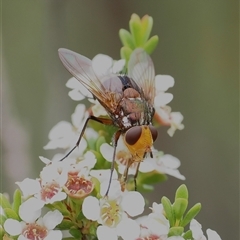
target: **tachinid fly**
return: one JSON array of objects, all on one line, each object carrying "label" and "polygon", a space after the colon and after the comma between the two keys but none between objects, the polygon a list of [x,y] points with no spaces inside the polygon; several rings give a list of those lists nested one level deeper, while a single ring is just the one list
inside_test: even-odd
[{"label": "tachinid fly", "polygon": [[110,118],[104,118],[91,116],[87,119],[77,142],[75,146],[62,160],[66,158],[79,144],[89,120],[94,120],[107,125],[115,125],[118,129],[113,137],[113,143],[114,149],[111,173],[108,189],[106,195],[109,191],[116,154],[117,143],[120,135],[132,156],[128,161],[126,168],[121,179],[121,184],[124,188],[127,178],[129,168],[133,163],[137,163],[137,169],[134,177],[135,187],[138,170],[140,164],[148,153],[152,156],[151,148],[157,137],[157,131],[152,125],[152,119],[155,111],[153,106],[155,94],[155,74],[153,62],[147,53],[141,48],[135,49],[132,53],[128,65],[128,75],[109,74],[102,76],[97,75],[94,71],[91,60],[79,54],[69,50],[60,48],[59,50],[59,56],[63,64],[66,68],[83,86],[87,88],[106,110]]}]

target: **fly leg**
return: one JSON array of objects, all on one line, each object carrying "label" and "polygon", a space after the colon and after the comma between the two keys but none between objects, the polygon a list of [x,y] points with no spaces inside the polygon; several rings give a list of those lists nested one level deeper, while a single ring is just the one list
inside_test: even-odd
[{"label": "fly leg", "polygon": [[79,146],[81,139],[83,136],[89,120],[93,120],[106,125],[112,125],[113,123],[114,122],[110,119],[106,118],[100,118],[93,116],[89,116],[85,122],[83,128],[81,132],[78,140],[75,146],[61,159],[59,160],[61,161],[65,159]]},{"label": "fly leg", "polygon": [[112,179],[112,175],[114,170],[115,159],[116,153],[116,149],[118,140],[121,134],[121,130],[119,130],[114,134],[113,139],[114,149],[112,162],[111,165],[110,177],[108,186],[107,190],[105,194],[105,198],[107,196],[109,191]]},{"label": "fly leg", "polygon": [[136,180],[138,175],[139,169],[139,167],[141,162],[138,162],[135,174],[134,175],[134,181],[135,191],[137,191],[137,184]]}]

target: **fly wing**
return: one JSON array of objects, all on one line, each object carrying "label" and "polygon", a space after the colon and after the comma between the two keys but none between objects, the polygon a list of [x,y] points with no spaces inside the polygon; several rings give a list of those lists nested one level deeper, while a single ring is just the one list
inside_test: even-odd
[{"label": "fly wing", "polygon": [[92,65],[92,61],[86,57],[70,50],[61,48],[58,51],[60,59],[67,70],[85,87],[95,96],[107,111],[112,111],[117,103],[119,98],[122,93],[121,88],[122,90],[122,85],[120,79],[115,75],[110,73],[104,76],[98,76],[94,71]]},{"label": "fly wing", "polygon": [[128,74],[137,84],[142,90],[144,95],[144,97],[152,106],[154,102],[155,92],[155,73],[154,66],[152,60],[148,54],[142,49],[141,48],[137,48],[132,52],[128,65]]}]

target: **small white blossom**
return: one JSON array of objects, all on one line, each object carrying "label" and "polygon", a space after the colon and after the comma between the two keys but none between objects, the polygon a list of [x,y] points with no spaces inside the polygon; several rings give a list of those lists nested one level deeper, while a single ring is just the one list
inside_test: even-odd
[{"label": "small white blossom", "polygon": [[[84,105],[79,103],[76,107],[75,111],[72,115],[72,124],[68,122],[64,121],[61,121],[50,130],[49,137],[50,141],[49,142],[44,148],[45,149],[51,149],[62,148],[66,149],[71,148],[75,145],[82,131],[83,126],[89,115],[86,111]],[[77,147],[83,152],[85,149],[87,145],[85,140],[81,139],[80,145]]]},{"label": "small white blossom", "polygon": [[[57,210],[53,211],[48,212],[45,216],[39,218],[39,216],[34,219],[30,221],[25,221],[25,220],[20,222],[16,220],[12,219],[7,219],[4,224],[4,228],[6,232],[12,236],[16,236],[19,235],[18,240],[30,240],[39,239],[39,236],[41,236],[41,239],[48,240],[61,240],[62,238],[62,234],[60,230],[54,230],[54,229],[63,219],[63,217],[61,213]],[[20,216],[22,218],[21,213]],[[31,209],[28,210],[31,211]]]},{"label": "small white blossom", "polygon": [[192,233],[194,240],[221,240],[220,236],[214,231],[210,229],[207,229],[207,236],[208,238],[205,237],[203,233],[201,224],[196,220],[194,219],[192,219],[190,223],[190,229],[192,232]]},{"label": "small white blossom", "polygon": [[[130,219],[129,220],[129,216],[134,217],[142,213],[144,209],[144,199],[140,193],[136,192],[121,192],[121,187],[119,181],[113,180],[111,184],[109,192],[107,196],[98,200],[98,199],[92,196],[89,196],[85,198],[83,203],[82,210],[85,217],[90,220],[97,221],[101,225],[97,231],[98,239],[103,239],[108,237],[108,233],[114,237],[111,239],[117,239],[117,236],[121,236],[126,240],[128,235],[131,240],[130,235],[138,237],[140,229],[136,222]],[[126,232],[125,225],[132,225],[133,229],[138,229],[133,232]],[[106,191],[107,184],[104,182],[100,185],[105,184],[104,190]]]}]

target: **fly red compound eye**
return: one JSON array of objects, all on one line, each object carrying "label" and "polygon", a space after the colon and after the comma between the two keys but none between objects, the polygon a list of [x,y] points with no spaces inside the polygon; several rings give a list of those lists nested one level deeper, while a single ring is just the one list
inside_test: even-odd
[{"label": "fly red compound eye", "polygon": [[149,128],[151,132],[152,136],[153,142],[157,139],[158,135],[157,129],[153,126],[151,125],[149,125]]},{"label": "fly red compound eye", "polygon": [[135,126],[131,128],[126,132],[125,137],[125,139],[127,143],[127,144],[132,145],[133,145],[138,141],[140,137],[142,132],[142,128],[139,126]]}]

